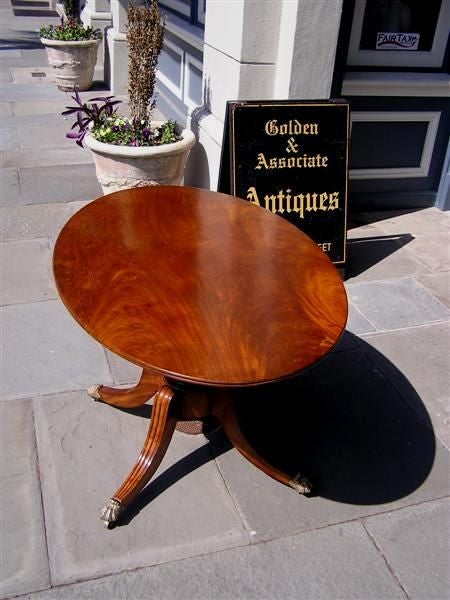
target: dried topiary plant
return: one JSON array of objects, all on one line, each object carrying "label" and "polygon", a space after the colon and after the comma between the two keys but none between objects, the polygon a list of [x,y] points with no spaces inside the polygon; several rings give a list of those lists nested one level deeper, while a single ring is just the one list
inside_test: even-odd
[{"label": "dried topiary plant", "polygon": [[76,90],[72,99],[76,101],[76,106],[68,106],[63,115],[76,114],[77,119],[67,137],[76,139],[76,143],[82,146],[84,137],[87,133],[99,142],[122,146],[153,146],[173,143],[181,140],[179,125],[173,119],[157,125],[151,123],[151,111],[157,102],[153,98],[158,59],[163,46],[164,34],[164,23],[159,10],[157,0],[147,0],[146,5],[130,5],[128,9],[128,24],[127,37],[129,49],[128,80],[128,92],[131,117],[121,116],[116,112],[117,100],[113,100],[113,96],[102,98],[96,98],[83,102]]},{"label": "dried topiary plant", "polygon": [[79,21],[80,19],[80,4],[79,0],[63,0],[63,5],[64,9],[67,19]]},{"label": "dried topiary plant", "polygon": [[146,4],[142,6],[130,5],[128,9],[128,21],[127,36],[129,57],[128,62],[128,88],[129,102],[132,118],[138,122],[150,120],[150,111],[155,107],[155,100],[151,100],[154,92],[158,59],[163,46],[165,25],[160,13],[157,0],[147,0]]}]

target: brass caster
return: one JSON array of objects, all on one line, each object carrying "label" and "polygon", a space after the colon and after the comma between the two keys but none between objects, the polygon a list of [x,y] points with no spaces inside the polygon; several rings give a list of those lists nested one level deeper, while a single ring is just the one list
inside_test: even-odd
[{"label": "brass caster", "polygon": [[87,389],[87,393],[90,397],[96,401],[100,401],[101,399],[100,391],[103,386],[100,384],[96,384],[91,386]]},{"label": "brass caster", "polygon": [[114,498],[111,498],[106,506],[101,510],[100,517],[103,521],[106,528],[108,528],[114,523],[118,520],[119,515],[122,510],[122,503]]},{"label": "brass caster", "polygon": [[312,484],[304,477],[298,472],[293,479],[289,481],[289,485],[300,494],[307,494],[311,493],[312,489]]}]

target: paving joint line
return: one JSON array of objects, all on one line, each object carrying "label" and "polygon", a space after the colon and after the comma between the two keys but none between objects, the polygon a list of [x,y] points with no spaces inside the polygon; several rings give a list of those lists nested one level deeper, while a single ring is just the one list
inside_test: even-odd
[{"label": "paving joint line", "polygon": [[[366,320],[367,320],[369,324],[373,327],[375,331],[373,332],[367,332],[370,333],[374,333],[378,331],[377,328],[373,322],[365,315],[363,313],[357,306],[354,302],[352,302],[347,296],[348,306],[349,310],[351,308],[350,307],[355,310]],[[347,323],[348,325],[348,321],[347,319]]]},{"label": "paving joint line", "polygon": [[[430,418],[428,423],[427,421],[410,402],[402,389],[393,382],[390,375],[381,369],[376,362],[366,350],[359,344],[361,350],[365,356],[372,364],[391,388],[398,393],[407,405],[419,419],[421,423],[426,426],[428,430],[430,430],[436,439],[438,440],[445,450],[450,451],[448,447],[436,432]],[[422,400],[417,392],[416,392],[424,407],[425,411],[428,415],[427,407],[423,404]],[[415,392],[415,387],[410,384],[413,388]],[[443,323],[449,322],[447,320]]]},{"label": "paving joint line", "polygon": [[422,323],[389,329],[378,330],[371,332],[364,333],[358,334],[352,334],[358,337],[371,337],[375,336],[379,334],[383,334],[403,331],[411,329],[416,329],[432,325],[443,324],[450,322],[450,312],[448,317]]},{"label": "paving joint line", "polygon": [[36,454],[36,463],[39,485],[39,496],[43,522],[45,551],[46,554],[49,582],[51,586],[52,576],[50,564],[49,545],[47,530],[47,523],[42,482],[43,480],[43,472],[41,468],[41,463],[37,435],[37,426],[35,411],[35,404],[34,400],[31,400],[33,431],[33,441]]},{"label": "paving joint line", "polygon": [[240,520],[244,531],[247,537],[247,544],[242,546],[249,546],[253,545],[250,533],[252,531],[246,521],[246,520],[232,494],[217,460],[212,445],[210,441],[208,441],[208,450],[220,476],[223,482],[226,491],[231,500],[231,501]]},{"label": "paving joint line", "polygon": [[392,576],[395,580],[405,595],[408,600],[411,600],[411,597],[402,583],[400,579],[397,575],[394,569],[388,560],[385,554],[382,549],[378,544],[375,538],[371,534],[367,528],[363,520],[361,520],[361,525],[363,528],[372,544],[383,560]]},{"label": "paving joint line", "polygon": [[361,523],[363,520],[389,513],[397,512],[426,504],[443,500],[450,499],[450,494],[445,494],[445,495],[435,498],[424,500],[408,505],[391,508],[387,508],[383,510],[363,516],[359,516],[341,521],[330,523],[313,528],[300,530],[276,537],[272,537],[262,540],[256,541],[250,545],[253,546],[286,539],[296,536],[323,530],[350,523]]}]

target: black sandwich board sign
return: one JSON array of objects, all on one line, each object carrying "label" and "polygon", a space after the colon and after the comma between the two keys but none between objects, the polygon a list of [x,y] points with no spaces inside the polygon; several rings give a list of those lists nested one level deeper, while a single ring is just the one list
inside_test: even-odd
[{"label": "black sandwich board sign", "polygon": [[285,218],[307,234],[322,248],[336,265],[345,265],[348,161],[349,104],[344,101],[319,101],[272,100],[268,101],[229,101],[227,107],[218,190],[243,198]]}]

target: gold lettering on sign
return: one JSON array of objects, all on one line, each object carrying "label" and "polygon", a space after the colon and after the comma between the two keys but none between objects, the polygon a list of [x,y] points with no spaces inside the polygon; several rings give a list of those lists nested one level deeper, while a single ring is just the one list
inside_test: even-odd
[{"label": "gold lettering on sign", "polygon": [[334,192],[330,194],[329,199],[329,210],[334,210],[339,208],[339,192]]},{"label": "gold lettering on sign", "polygon": [[261,204],[256,188],[252,186],[247,189],[247,198],[251,203],[261,207],[261,206],[273,213],[283,214],[285,213],[296,213],[300,219],[304,219],[305,213],[311,213],[333,211],[339,208],[339,192],[307,193],[293,194],[291,189],[279,190],[277,194],[266,194],[263,198],[263,203]]},{"label": "gold lettering on sign", "polygon": [[264,153],[260,152],[257,156],[257,163],[254,170],[266,169],[264,170],[291,168],[328,168],[328,156],[319,154],[312,155],[304,154],[300,156],[280,157],[266,157]]},{"label": "gold lettering on sign", "polygon": [[256,190],[256,188],[252,186],[253,187],[248,188],[247,193],[247,199],[249,202],[258,206],[261,206],[259,202],[258,196]]},{"label": "gold lettering on sign", "polygon": [[287,121],[287,122],[279,124],[277,119],[272,119],[274,120],[267,121],[264,129],[266,134],[271,136],[282,135],[319,135],[319,123],[301,123],[296,119]]},{"label": "gold lettering on sign", "polygon": [[296,155],[299,149],[298,145],[295,141],[295,138],[292,137],[288,139],[288,144],[286,148],[286,152],[289,153],[293,152]]}]

